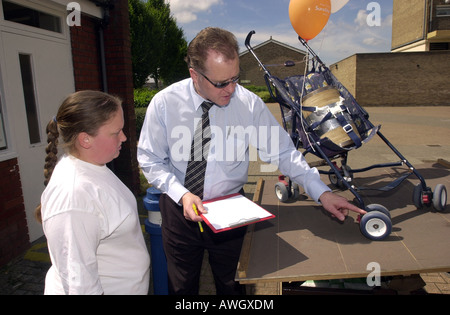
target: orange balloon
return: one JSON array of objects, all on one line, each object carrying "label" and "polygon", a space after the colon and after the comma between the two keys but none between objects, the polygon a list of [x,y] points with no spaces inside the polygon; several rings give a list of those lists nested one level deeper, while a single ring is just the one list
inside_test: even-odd
[{"label": "orange balloon", "polygon": [[331,4],[330,0],[291,0],[289,6],[289,15],[292,26],[298,35],[307,41],[313,38],[319,34],[327,23],[331,12]]}]

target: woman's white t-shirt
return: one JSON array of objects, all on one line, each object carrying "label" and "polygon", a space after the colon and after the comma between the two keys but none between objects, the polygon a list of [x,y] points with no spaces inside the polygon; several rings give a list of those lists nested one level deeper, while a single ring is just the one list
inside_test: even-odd
[{"label": "woman's white t-shirt", "polygon": [[70,155],[64,155],[56,165],[50,181],[41,197],[43,227],[47,240],[52,266],[47,273],[44,294],[147,294],[149,285],[149,272],[150,260],[141,229],[137,210],[136,199],[129,189],[121,182],[107,166],[97,166],[78,159]]}]

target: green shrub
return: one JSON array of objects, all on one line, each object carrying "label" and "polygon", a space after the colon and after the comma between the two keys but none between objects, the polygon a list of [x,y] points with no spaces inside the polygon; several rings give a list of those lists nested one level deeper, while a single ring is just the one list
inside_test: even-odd
[{"label": "green shrub", "polygon": [[145,117],[147,108],[135,108],[136,123],[136,127],[137,137],[139,139],[140,134]]},{"label": "green shrub", "polygon": [[150,90],[146,88],[140,88],[134,90],[134,102],[136,121],[136,125],[137,137],[139,137],[145,117],[146,111],[149,104],[155,94],[159,92],[158,90]]},{"label": "green shrub", "polygon": [[274,102],[270,95],[269,91],[267,87],[268,86],[262,86],[248,85],[244,86],[244,87],[257,95],[265,102],[267,103]]},{"label": "green shrub", "polygon": [[264,91],[255,93],[256,94],[266,103],[273,103],[274,101],[271,96],[269,92],[267,91]]},{"label": "green shrub", "polygon": [[259,92],[268,91],[267,87],[265,86],[245,85],[247,86],[243,86],[246,88],[256,94]]},{"label": "green shrub", "polygon": [[149,104],[154,95],[160,91],[156,90],[150,90],[146,88],[140,88],[134,90],[134,98],[135,108],[146,108]]}]

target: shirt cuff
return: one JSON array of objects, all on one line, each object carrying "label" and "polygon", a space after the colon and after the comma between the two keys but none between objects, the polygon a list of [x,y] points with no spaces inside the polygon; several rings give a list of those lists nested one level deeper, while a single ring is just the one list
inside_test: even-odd
[{"label": "shirt cuff", "polygon": [[184,186],[177,182],[171,185],[167,192],[167,195],[176,203],[180,205],[181,205],[180,201],[182,197],[185,193],[190,192]]},{"label": "shirt cuff", "polygon": [[320,181],[309,182],[308,184],[308,188],[306,193],[319,204],[321,204],[319,199],[322,194],[327,191],[331,191],[331,189],[321,181],[319,180]]}]

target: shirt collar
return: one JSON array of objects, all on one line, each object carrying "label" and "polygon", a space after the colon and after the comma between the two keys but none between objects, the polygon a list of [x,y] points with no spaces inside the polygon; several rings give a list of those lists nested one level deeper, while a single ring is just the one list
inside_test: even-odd
[{"label": "shirt collar", "polygon": [[192,97],[194,107],[196,111],[201,107],[201,105],[204,101],[208,102],[212,102],[210,101],[205,99],[198,94],[194,87],[193,81],[194,80],[190,79],[190,90]]}]

